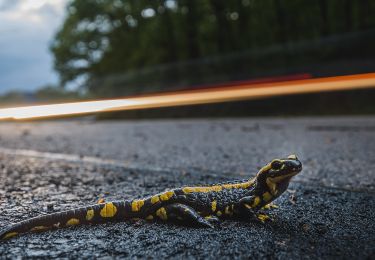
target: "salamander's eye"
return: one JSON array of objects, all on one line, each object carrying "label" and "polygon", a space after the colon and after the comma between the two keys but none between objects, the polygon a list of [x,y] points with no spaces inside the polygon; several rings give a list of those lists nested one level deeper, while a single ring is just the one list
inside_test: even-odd
[{"label": "salamander's eye", "polygon": [[277,170],[281,168],[282,164],[282,162],[277,160],[273,161],[271,164],[271,168],[275,170]]}]

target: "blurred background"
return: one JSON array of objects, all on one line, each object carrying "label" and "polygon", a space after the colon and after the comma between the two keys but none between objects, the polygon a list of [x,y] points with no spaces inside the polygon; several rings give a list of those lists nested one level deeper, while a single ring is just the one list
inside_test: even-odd
[{"label": "blurred background", "polygon": [[[290,0],[131,0],[0,0],[0,106],[4,108],[30,104],[42,104],[125,97],[153,93],[193,89],[201,89],[267,82],[274,82],[375,72],[375,2],[370,0],[318,0],[314,1]],[[127,111],[102,114],[99,118],[210,117],[245,116],[367,114],[375,114],[375,91],[371,89],[340,92],[309,94],[215,104]]]}]

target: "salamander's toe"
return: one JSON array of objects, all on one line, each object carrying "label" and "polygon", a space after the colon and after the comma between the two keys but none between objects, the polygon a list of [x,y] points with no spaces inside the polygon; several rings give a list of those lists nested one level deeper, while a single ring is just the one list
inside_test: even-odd
[{"label": "salamander's toe", "polygon": [[211,223],[212,222],[204,218],[200,218],[199,217],[198,222],[201,226],[202,227],[211,228],[215,228],[215,226]]},{"label": "salamander's toe", "polygon": [[219,223],[220,221],[218,217],[211,215],[210,216],[206,216],[205,219],[206,220],[210,222],[211,223]]},{"label": "salamander's toe", "polygon": [[258,214],[257,217],[257,219],[261,221],[263,223],[265,223],[267,221],[273,221],[273,219],[267,215],[265,214]]},{"label": "salamander's toe", "polygon": [[269,210],[275,208],[279,208],[279,206],[275,204],[271,203],[269,204],[268,204],[263,207],[262,206],[262,210]]}]

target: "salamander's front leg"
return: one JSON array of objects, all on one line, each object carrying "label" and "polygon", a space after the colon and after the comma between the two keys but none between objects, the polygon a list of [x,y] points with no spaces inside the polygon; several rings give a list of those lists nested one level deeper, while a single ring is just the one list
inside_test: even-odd
[{"label": "salamander's front leg", "polygon": [[214,228],[214,227],[210,222],[209,220],[204,218],[197,213],[194,209],[186,205],[178,203],[174,203],[167,206],[165,206],[165,214],[166,218],[165,219],[177,221],[177,222],[185,224],[190,224],[203,227],[207,227]]},{"label": "salamander's front leg", "polygon": [[257,205],[256,205],[257,203],[255,198],[257,198],[254,196],[250,196],[240,199],[240,200],[235,207],[236,207],[239,212],[241,217],[249,218],[256,218],[255,210],[254,210]]},{"label": "salamander's front leg", "polygon": [[240,200],[237,206],[241,216],[247,218],[254,219],[262,222],[263,223],[268,220],[272,220],[270,217],[264,214],[258,214],[257,211],[259,208],[258,206],[260,202],[260,198],[255,196],[247,196],[249,197],[245,197]]},{"label": "salamander's front leg", "polygon": [[279,208],[279,206],[273,203],[270,203],[262,207],[262,210],[270,210],[275,208]]}]

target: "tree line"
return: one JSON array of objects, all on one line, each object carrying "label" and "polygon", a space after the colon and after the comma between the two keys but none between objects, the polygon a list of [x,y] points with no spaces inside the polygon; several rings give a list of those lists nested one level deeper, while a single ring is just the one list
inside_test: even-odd
[{"label": "tree line", "polygon": [[101,96],[113,96],[181,88],[185,86],[206,84],[259,77],[309,72],[313,74],[336,73],[345,73],[345,69],[337,68],[337,64],[351,65],[354,70],[364,71],[373,69],[373,64],[358,66],[358,62],[375,58],[375,32],[375,2],[370,0],[317,0],[313,1],[299,0],[106,0],[73,0],[68,4],[66,19],[52,42],[51,47],[55,62],[55,68],[60,76],[62,86],[69,84],[79,84],[91,94]]}]

